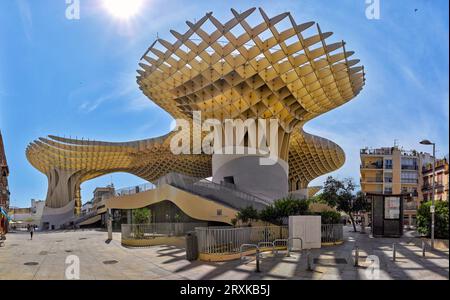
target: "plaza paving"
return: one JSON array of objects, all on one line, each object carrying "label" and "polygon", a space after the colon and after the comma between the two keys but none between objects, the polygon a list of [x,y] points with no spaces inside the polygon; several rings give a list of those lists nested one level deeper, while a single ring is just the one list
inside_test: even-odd
[{"label": "plaza paving", "polygon": [[[419,239],[406,236],[400,239],[372,239],[368,234],[352,233],[346,227],[345,244],[325,247],[311,251],[310,256],[314,262],[312,271],[307,271],[306,254],[293,253],[291,257],[285,257],[284,252],[274,255],[265,252],[261,264],[261,273],[255,273],[255,261],[246,262],[236,261],[216,263],[199,261],[191,262],[185,260],[185,249],[166,245],[134,249],[120,246],[120,233],[114,233],[113,241],[106,241],[107,236],[106,232],[94,230],[36,233],[32,241],[27,233],[9,233],[4,247],[0,247],[0,279],[65,279],[66,259],[68,255],[77,255],[80,260],[80,279],[232,279],[368,279],[368,268],[370,264],[366,262],[367,255],[376,255],[380,263],[379,279],[449,279],[449,251],[431,251],[423,258]],[[352,252],[356,242],[360,249],[360,267],[354,267]],[[396,262],[392,260],[392,242],[396,242],[397,254]]]}]

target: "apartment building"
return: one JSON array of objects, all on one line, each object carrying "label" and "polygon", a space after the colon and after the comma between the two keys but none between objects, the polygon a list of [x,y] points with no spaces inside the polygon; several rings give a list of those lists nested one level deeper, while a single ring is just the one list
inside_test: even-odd
[{"label": "apartment building", "polygon": [[[435,201],[448,201],[449,193],[449,167],[448,162],[446,158],[442,159],[436,160],[435,169]],[[433,176],[432,163],[427,163],[429,164],[424,165],[422,169],[423,183],[422,187],[423,199],[425,201],[432,201],[432,182]]]},{"label": "apartment building", "polygon": [[407,151],[397,146],[392,147],[385,147],[374,149],[365,148],[360,150],[360,157],[361,161],[360,170],[360,178],[361,190],[366,193],[393,194],[403,194],[408,195],[407,200],[404,204],[404,214],[405,224],[410,226],[415,225],[415,222],[417,209],[423,199],[422,189],[423,183],[422,168],[432,162],[432,157],[429,153],[424,153],[413,150]]}]

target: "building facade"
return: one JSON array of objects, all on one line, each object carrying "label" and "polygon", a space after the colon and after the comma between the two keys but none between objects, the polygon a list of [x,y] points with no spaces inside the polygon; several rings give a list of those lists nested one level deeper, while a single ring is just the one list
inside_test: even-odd
[{"label": "building facade", "polygon": [[[448,163],[447,158],[436,160],[435,169],[435,201],[449,201],[449,167]],[[422,189],[423,197],[423,201],[432,201],[432,182],[433,176],[432,163],[427,163],[429,164],[424,165],[422,169],[423,182]]]},{"label": "building facade", "polygon": [[430,154],[419,152],[414,150],[406,151],[396,146],[392,147],[385,147],[374,149],[365,148],[360,150],[360,158],[361,162],[360,169],[360,182],[362,192],[380,194],[405,194],[407,200],[404,204],[404,214],[405,224],[411,226],[415,225],[417,209],[423,199],[422,189],[423,181],[422,171],[423,167],[431,162],[432,158]]},{"label": "building facade", "polygon": [[14,227],[21,227],[25,226],[29,224],[31,225],[35,225],[39,227],[41,226],[41,220],[45,205],[45,201],[39,200],[31,199],[31,207],[21,207],[23,208],[15,207],[11,207],[9,211],[9,215],[12,221],[11,224]]},{"label": "building facade", "polygon": [[0,133],[0,207],[1,207],[6,211],[8,211],[9,207],[10,199],[10,193],[8,183],[9,169],[6,158],[6,155],[3,142],[3,138],[1,132]]}]

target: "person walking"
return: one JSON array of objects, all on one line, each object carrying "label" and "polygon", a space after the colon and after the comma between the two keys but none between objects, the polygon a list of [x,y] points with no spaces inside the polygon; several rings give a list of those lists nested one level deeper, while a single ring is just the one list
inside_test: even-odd
[{"label": "person walking", "polygon": [[33,239],[34,230],[34,226],[30,226],[29,228],[31,240]]}]

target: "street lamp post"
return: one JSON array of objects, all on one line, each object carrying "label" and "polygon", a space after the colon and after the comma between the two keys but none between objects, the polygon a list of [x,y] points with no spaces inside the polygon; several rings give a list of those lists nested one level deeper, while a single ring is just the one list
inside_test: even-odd
[{"label": "street lamp post", "polygon": [[432,196],[431,217],[431,249],[434,249],[434,240],[435,220],[435,164],[436,160],[435,155],[435,143],[433,143],[428,140],[423,140],[419,143],[425,145],[432,145],[433,149],[433,153],[432,174]]}]

